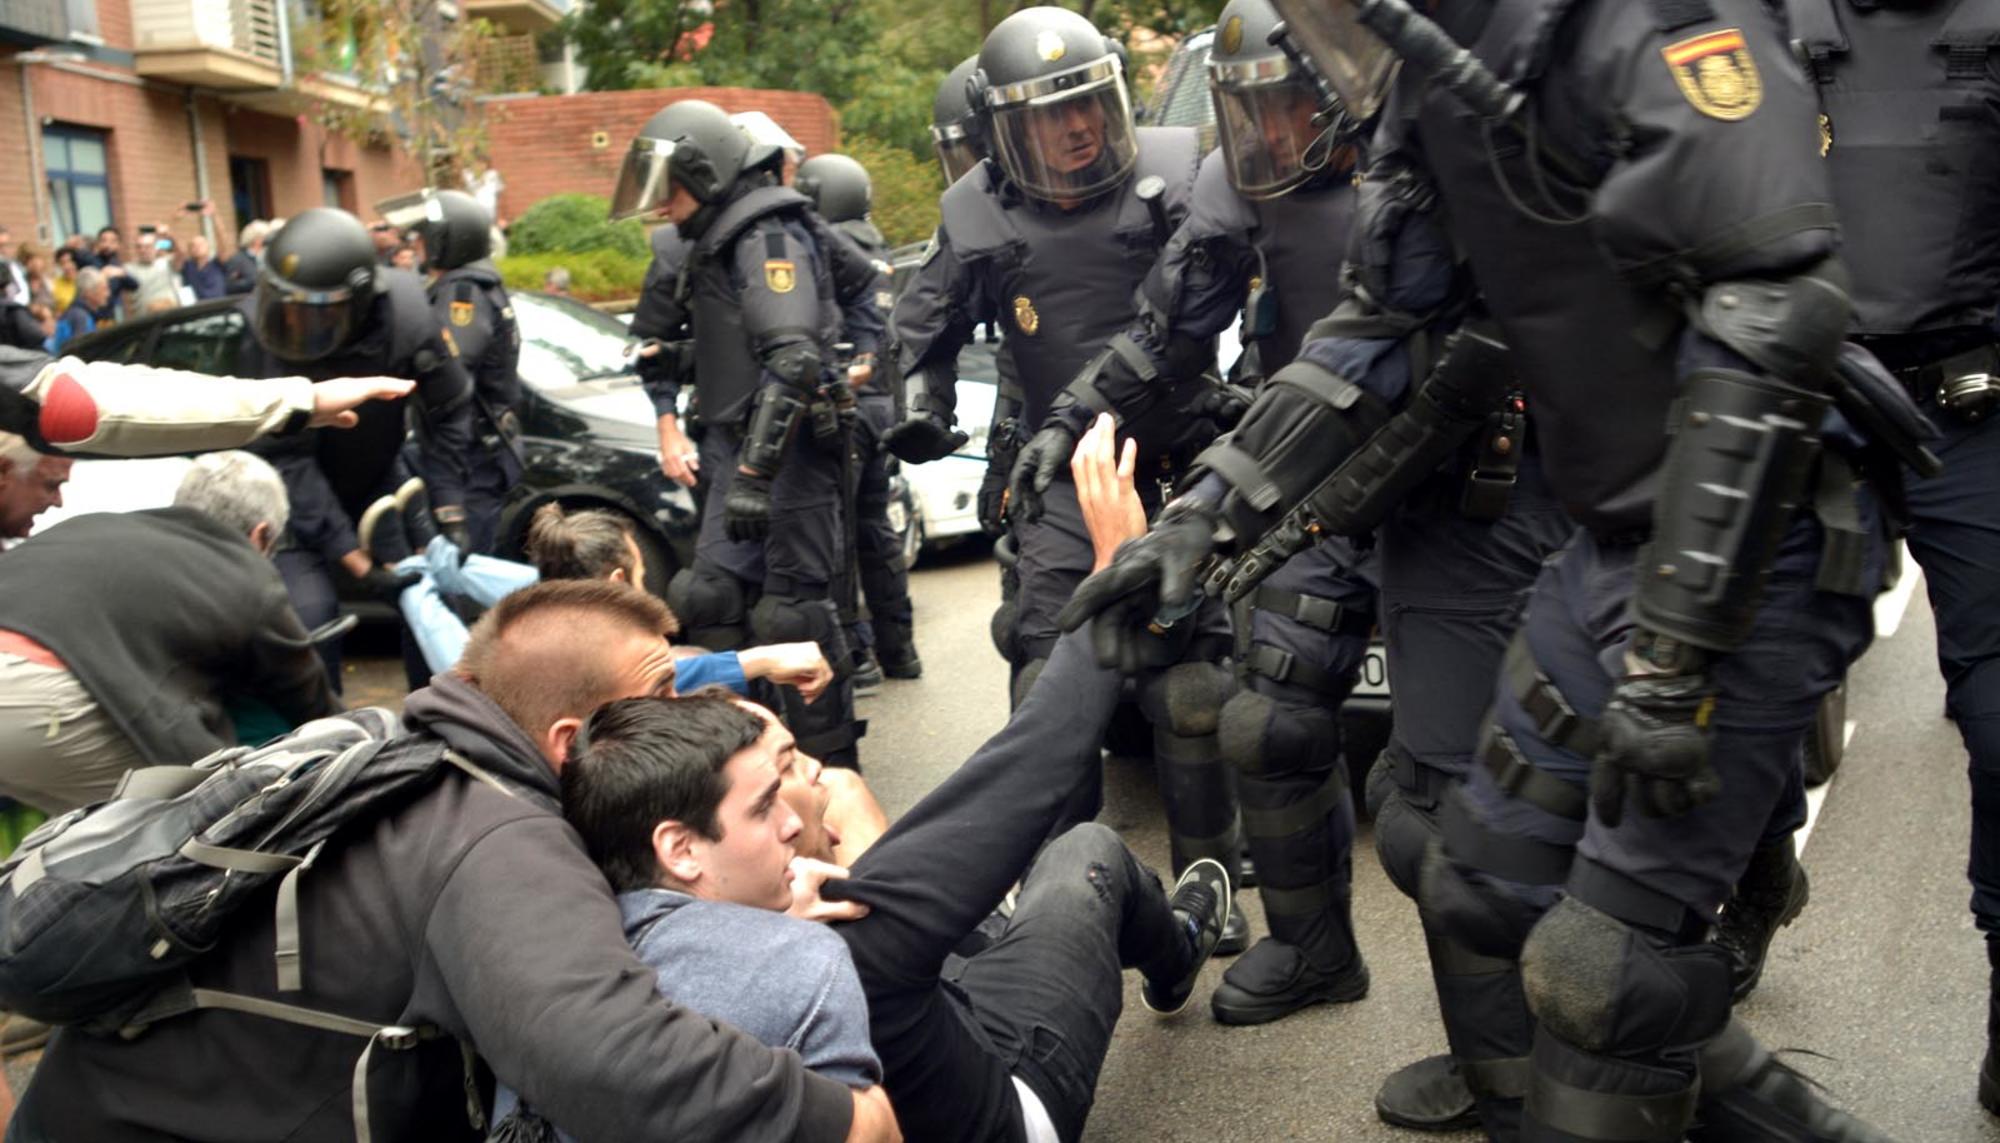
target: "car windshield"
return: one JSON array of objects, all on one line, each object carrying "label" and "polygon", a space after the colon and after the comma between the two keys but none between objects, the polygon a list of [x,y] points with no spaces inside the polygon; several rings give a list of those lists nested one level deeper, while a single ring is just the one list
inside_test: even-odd
[{"label": "car windshield", "polygon": [[524,292],[513,294],[522,340],[519,372],[524,381],[544,391],[569,387],[586,380],[631,373],[625,348],[632,338],[626,327],[616,319],[582,303],[541,294]]}]

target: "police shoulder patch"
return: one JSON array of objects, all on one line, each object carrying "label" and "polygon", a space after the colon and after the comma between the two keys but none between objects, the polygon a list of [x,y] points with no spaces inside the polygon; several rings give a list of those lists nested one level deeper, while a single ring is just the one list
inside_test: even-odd
[{"label": "police shoulder patch", "polygon": [[450,303],[449,313],[451,324],[458,327],[465,327],[470,325],[474,318],[474,306],[472,302],[455,300]]},{"label": "police shoulder patch", "polygon": [[1749,117],[1762,102],[1761,79],[1742,31],[1736,28],[1728,28],[1679,41],[1660,50],[1683,96],[1699,113],[1719,120],[1736,121]]},{"label": "police shoulder patch", "polygon": [[791,292],[796,284],[796,265],[792,260],[771,259],[764,262],[764,270],[766,285],[774,293],[782,294]]}]

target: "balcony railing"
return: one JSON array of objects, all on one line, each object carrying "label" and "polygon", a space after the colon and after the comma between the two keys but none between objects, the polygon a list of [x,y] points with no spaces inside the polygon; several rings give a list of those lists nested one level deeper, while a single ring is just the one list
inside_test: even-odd
[{"label": "balcony railing", "polygon": [[276,0],[131,0],[137,70],[143,75],[229,90],[257,89],[278,86],[285,70],[281,51]]},{"label": "balcony railing", "polygon": [[552,29],[573,6],[573,0],[460,0],[464,15],[488,19],[518,34],[535,34]]}]

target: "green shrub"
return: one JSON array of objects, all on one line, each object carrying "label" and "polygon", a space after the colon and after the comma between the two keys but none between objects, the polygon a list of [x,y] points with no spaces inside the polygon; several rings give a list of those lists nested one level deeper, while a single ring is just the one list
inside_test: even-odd
[{"label": "green shrub", "polygon": [[571,193],[551,196],[538,201],[511,224],[508,233],[509,253],[526,255],[571,254],[585,251],[610,250],[642,260],[650,254],[645,229],[637,219],[613,224],[608,218],[609,201],[601,196]]},{"label": "green shrub", "polygon": [[633,257],[616,250],[599,249],[572,253],[511,254],[497,263],[509,290],[542,290],[548,269],[564,267],[572,274],[571,293],[579,299],[590,302],[630,299],[638,296],[651,255]]},{"label": "green shrub", "polygon": [[918,160],[905,149],[864,135],[843,134],[841,150],[868,169],[872,188],[872,219],[893,246],[929,239],[938,222],[938,199],[944,188],[938,164]]}]

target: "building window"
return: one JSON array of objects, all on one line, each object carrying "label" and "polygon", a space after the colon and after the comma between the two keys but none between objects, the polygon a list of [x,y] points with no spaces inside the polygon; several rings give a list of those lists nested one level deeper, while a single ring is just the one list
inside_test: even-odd
[{"label": "building window", "polygon": [[245,225],[254,220],[267,220],[272,217],[270,183],[268,164],[265,159],[231,155],[228,160],[233,204],[238,224]]},{"label": "building window", "polygon": [[323,205],[341,209],[351,212],[355,211],[354,181],[352,172],[338,169],[323,168]]},{"label": "building window", "polygon": [[84,128],[54,125],[43,128],[44,164],[58,242],[74,234],[93,235],[101,228],[113,223],[108,181],[108,146],[106,133]]}]

